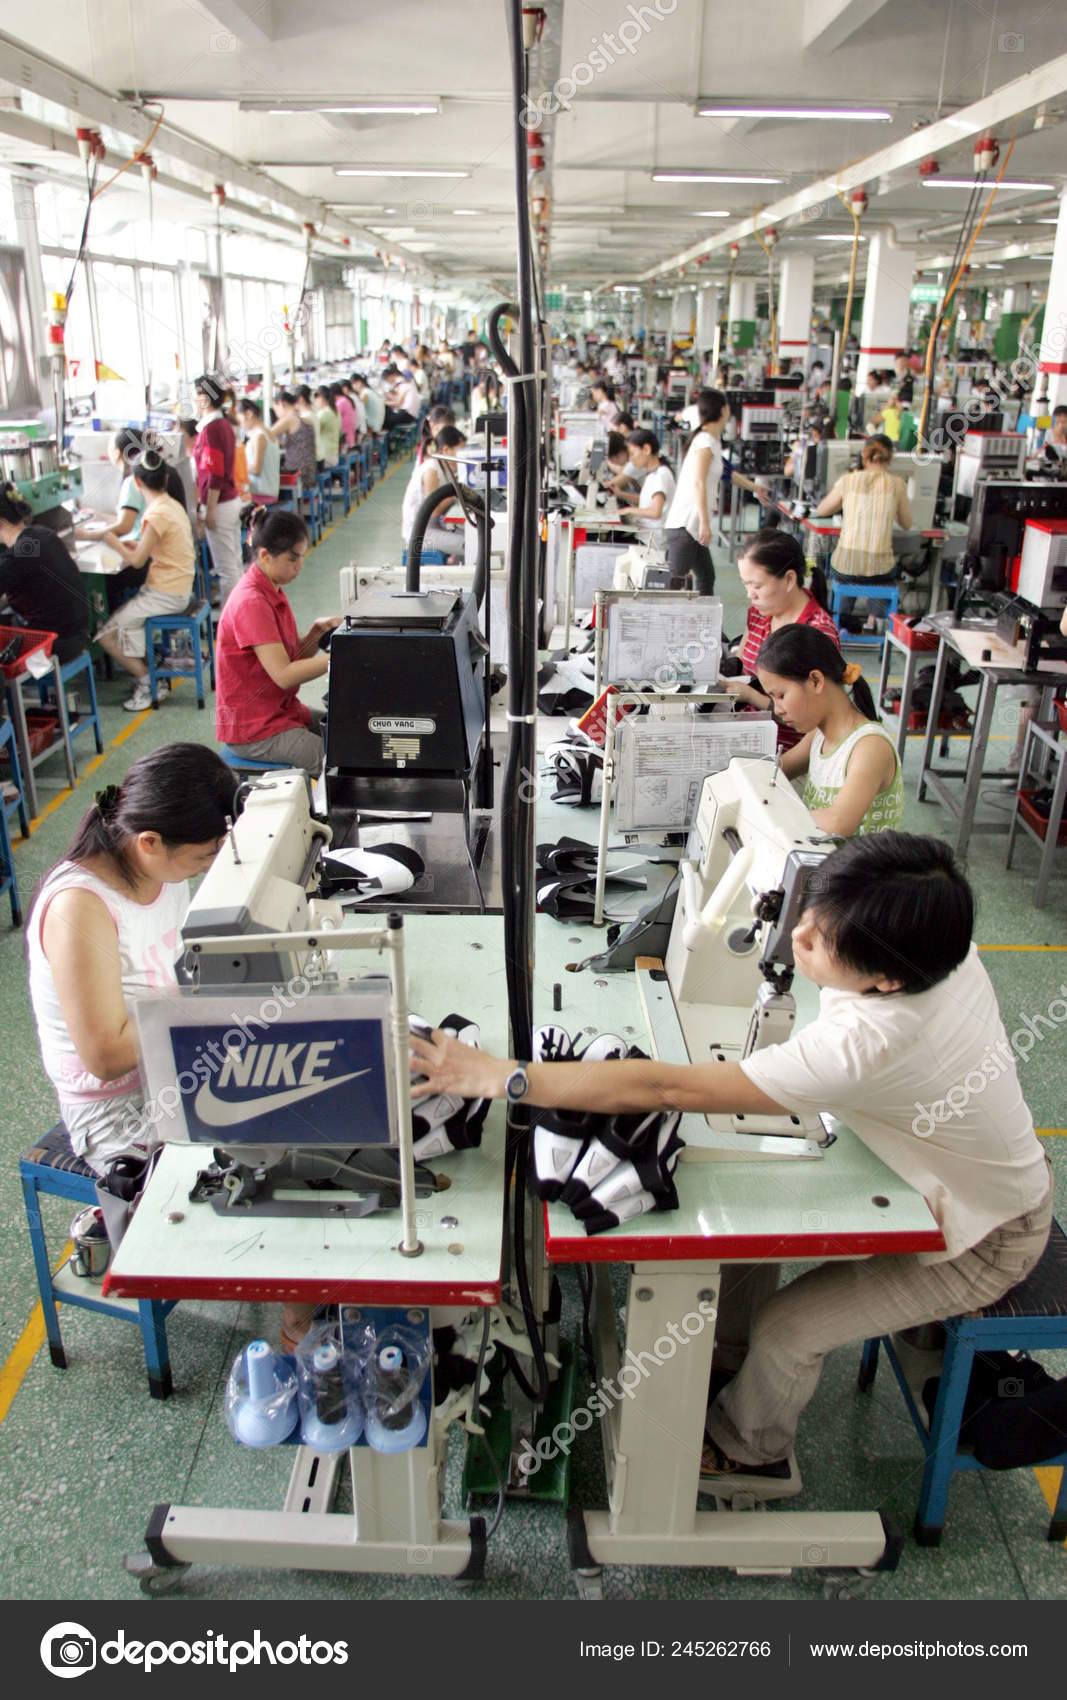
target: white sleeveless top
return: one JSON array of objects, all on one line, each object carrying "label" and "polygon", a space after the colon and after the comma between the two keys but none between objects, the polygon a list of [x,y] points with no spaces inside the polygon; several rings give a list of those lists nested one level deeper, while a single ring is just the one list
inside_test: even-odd
[{"label": "white sleeveless top", "polygon": [[76,1052],[57,996],[53,974],[40,938],[49,902],[61,891],[75,888],[90,891],[104,903],[117,929],[122,990],[127,999],[162,990],[176,982],[175,961],[181,950],[180,928],[190,904],[188,882],[165,884],[153,904],[141,905],[78,864],[63,861],[46,878],[33,911],[27,937],[30,996],[45,1070],[53,1084],[74,1151],[102,1172],[110,1158],[125,1151],[145,1152],[159,1141],[138,1115],[144,1104],[143,1084],[139,1067],[109,1082],[94,1076]]},{"label": "white sleeveless top", "polygon": [[[401,520],[401,536],[405,547],[409,543],[416,515],[427,493],[423,491],[422,477],[426,467],[426,462],[417,462],[413,468],[403,498]],[[448,487],[440,478],[436,489],[443,495],[447,493]]]},{"label": "white sleeveless top", "polygon": [[896,763],[894,776],[887,789],[872,800],[854,836],[862,836],[886,829],[899,830],[902,824],[904,803],[902,772],[894,741],[881,722],[867,721],[852,731],[828,754],[824,753],[824,739],[821,731],[816,729],[810,746],[808,772],[802,800],[809,810],[825,809],[831,806],[845,784],[849,759],[858,742],[866,736],[882,737],[893,749]]}]

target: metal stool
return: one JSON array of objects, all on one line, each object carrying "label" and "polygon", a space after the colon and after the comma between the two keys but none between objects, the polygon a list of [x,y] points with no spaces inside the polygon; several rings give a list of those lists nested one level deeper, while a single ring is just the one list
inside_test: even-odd
[{"label": "metal stool", "polygon": [[[146,644],[146,660],[153,708],[158,708],[157,692],[159,679],[193,678],[196,684],[198,710],[204,710],[205,698],[202,640],[206,640],[209,659],[211,689],[215,690],[215,663],[210,604],[201,596],[192,601],[185,614],[149,616],[145,622]],[[154,641],[158,637],[165,639],[168,634],[185,634],[190,646],[190,656],[178,655],[172,650],[157,661]]]},{"label": "metal stool", "polygon": [[328,522],[332,524],[334,515],[333,510],[334,500],[333,477],[334,467],[328,467],[318,475],[317,484],[321,499],[323,525]]},{"label": "metal stool", "polygon": [[839,629],[842,646],[881,647],[884,633],[851,633],[844,630],[841,620],[840,607],[842,600],[859,598],[884,604],[887,616],[897,612],[899,604],[899,586],[895,583],[873,583],[863,580],[841,580],[830,576],[829,581],[830,613]]},{"label": "metal stool", "polygon": [[344,453],[339,458],[336,464],[328,469],[323,476],[328,481],[331,505],[331,510],[334,497],[334,486],[339,479],[341,486],[341,494],[344,517],[348,516],[351,509],[351,484],[352,480],[351,457],[350,453]]},{"label": "metal stool", "polygon": [[53,1274],[48,1254],[41,1217],[39,1199],[41,1194],[55,1195],[82,1205],[96,1206],[95,1171],[73,1152],[65,1125],[57,1124],[19,1159],[19,1170],[51,1360],[56,1368],[67,1367],[56,1307],[56,1299],[139,1325],[142,1334],[150,1392],[153,1398],[164,1399],[173,1391],[165,1322],[176,1301],[105,1298],[92,1281],[74,1275],[66,1262]]},{"label": "metal stool", "polygon": [[5,716],[0,722],[0,748],[6,747],[12,781],[18,788],[17,798],[5,802],[0,810],[0,896],[7,894],[10,902],[13,926],[19,927],[23,919],[13,857],[9,826],[12,815],[18,812],[23,838],[29,832],[14,730],[11,720]]},{"label": "metal stool", "polygon": [[[1065,837],[1063,823],[1067,793],[1067,742],[1059,741],[1056,728],[1047,728],[1032,720],[1027,727],[1008,840],[1005,866],[1010,869],[1017,832],[1020,828],[1040,845],[1039,871],[1033,900],[1035,909],[1045,906],[1057,848],[1063,848]],[[1032,799],[1036,785],[1030,774],[1039,756],[1051,779],[1051,799],[1047,820],[1035,809]],[[1057,703],[1057,711],[1063,728],[1067,732],[1067,704]]]},{"label": "metal stool", "polygon": [[271,759],[261,759],[244,756],[227,744],[219,744],[219,755],[226,765],[238,773],[252,773],[268,771],[286,767],[286,763]]},{"label": "metal stool", "polygon": [[[946,1342],[936,1406],[928,1425],[889,1336],[869,1338],[864,1345],[859,1374],[859,1389],[866,1391],[874,1382],[880,1345],[884,1347],[927,1455],[914,1526],[915,1538],[920,1545],[939,1545],[945,1520],[950,1479],[955,1472],[982,1468],[969,1451],[959,1450],[959,1432],[975,1354],[986,1350],[1067,1349],[1067,1237],[1054,1219],[1047,1249],[1025,1280],[975,1316],[952,1318],[945,1322]],[[1065,1468],[1048,1531],[1049,1541],[1067,1540],[1067,1472]],[[1067,1450],[1048,1459],[1048,1463],[1067,1465]]]}]

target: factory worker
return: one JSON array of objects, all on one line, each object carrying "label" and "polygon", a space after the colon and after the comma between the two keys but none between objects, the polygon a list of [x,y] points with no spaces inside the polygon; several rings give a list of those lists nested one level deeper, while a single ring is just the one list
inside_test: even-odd
[{"label": "factory worker", "polygon": [[[813,1394],[829,1350],[990,1306],[1028,1275],[1046,1248],[1052,1217],[1050,1170],[1022,1092],[991,982],[973,941],[974,895],[943,841],[888,831],[848,840],[821,867],[819,888],[791,934],[796,968],[821,988],[819,1015],[784,1043],[768,1046],[739,1061],[673,1065],[655,1060],[521,1064],[463,1044],[441,1032],[410,1036],[414,1100],[439,1094],[520,1101],[534,1111],[612,1114],[668,1110],[712,1114],[808,1115],[832,1111],[895,1173],[924,1197],[945,1241],[944,1250],[825,1263],[795,1279],[756,1309],[745,1363],[709,1408],[700,1481],[711,1491],[729,1477],[788,1478],[798,1421]],[[946,1101],[961,1106],[947,1117],[937,1113]]]},{"label": "factory worker", "polygon": [[27,922],[29,989],[45,1070],[52,1082],[74,1151],[101,1174],[116,1155],[146,1156],[158,1140],[154,1124],[142,1115],[145,1099],[129,999],[169,988],[175,983],[174,963],[182,953],[180,931],[190,900],[188,881],[208,869],[223,841],[228,817],[234,813],[235,776],[216,753],[202,744],[167,744],[134,761],[121,785],[106,785],[81,821],[67,855],[45,877]]},{"label": "factory worker", "polygon": [[[757,677],[758,656],[766,640],[779,629],[796,624],[809,625],[825,633],[837,647],[841,646],[837,629],[829,612],[825,579],[818,566],[812,569],[809,589],[805,587],[807,564],[798,539],[777,529],[757,531],[744,543],[738,562],[738,572],[749,600],[745,636],[740,652],[742,676],[720,680],[720,687],[749,707],[764,711],[773,709],[772,699],[760,688]],[[800,741],[803,734],[779,720],[777,746],[780,752],[791,748]]]},{"label": "factory worker", "polygon": [[715,573],[709,546],[712,532],[711,518],[718,510],[723,467],[720,437],[730,415],[725,395],[720,390],[703,390],[697,395],[696,405],[699,424],[689,442],[678,477],[676,491],[665,519],[668,559],[672,574],[680,578],[691,577],[695,589],[706,596],[714,593]]},{"label": "factory worker", "polygon": [[667,463],[660,458],[658,438],[651,431],[640,429],[631,432],[627,439],[629,459],[641,481],[639,495],[628,504],[619,508],[620,518],[628,518],[636,523],[641,541],[663,548],[667,547],[664,517],[674,497],[676,487],[673,472]]}]

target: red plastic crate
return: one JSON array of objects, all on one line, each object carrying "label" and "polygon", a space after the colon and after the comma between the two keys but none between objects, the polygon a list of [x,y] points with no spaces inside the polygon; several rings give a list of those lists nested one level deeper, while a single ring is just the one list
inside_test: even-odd
[{"label": "red plastic crate", "polygon": [[[928,717],[926,711],[911,709],[908,718],[908,731],[926,730]],[[939,720],[939,730],[946,732],[964,732],[970,729],[955,725],[953,716],[943,713]],[[884,712],[900,717],[900,708],[899,702],[883,704]]]},{"label": "red plastic crate", "polygon": [[1067,700],[1057,700],[1055,703],[1055,708],[1061,730],[1067,733]]},{"label": "red plastic crate", "polygon": [[939,638],[937,633],[923,631],[908,624],[908,617],[894,612],[890,617],[893,635],[909,649],[917,651],[933,651],[938,648]]},{"label": "red plastic crate", "polygon": [[0,625],[0,650],[6,647],[11,640],[17,637],[22,640],[21,651],[14,661],[3,664],[2,670],[5,678],[11,680],[26,672],[26,658],[35,651],[40,651],[49,657],[56,637],[56,633],[35,631],[25,628],[10,628]]},{"label": "red plastic crate", "polygon": [[[1031,799],[1035,793],[1032,789],[1018,792],[1018,806],[1020,815],[1043,842],[1047,836],[1049,823],[1047,818],[1034,808]],[[1061,821],[1057,841],[1059,845],[1067,845],[1067,816]]]}]

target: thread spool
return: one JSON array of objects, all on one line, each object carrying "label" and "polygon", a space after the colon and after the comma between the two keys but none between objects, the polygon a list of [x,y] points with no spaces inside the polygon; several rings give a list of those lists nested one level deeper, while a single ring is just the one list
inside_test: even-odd
[{"label": "thread spool", "polygon": [[377,1352],[373,1374],[373,1390],[366,1416],[366,1438],[371,1447],[384,1452],[398,1452],[416,1446],[424,1437],[427,1427],[426,1413],[418,1398],[417,1371],[406,1362],[402,1349],[396,1345],[387,1345]]},{"label": "thread spool", "polygon": [[305,1406],[301,1437],[304,1443],[313,1446],[320,1451],[339,1451],[354,1445],[359,1438],[363,1428],[362,1413],[345,1386],[340,1349],[333,1341],[325,1341],[312,1352],[309,1375],[312,1397],[304,1399]]},{"label": "thread spool", "polygon": [[264,1448],[277,1444],[286,1439],[296,1425],[298,1414],[295,1399],[295,1378],[286,1389],[285,1383],[279,1388],[275,1365],[275,1354],[267,1341],[253,1341],[246,1349],[245,1361],[248,1389],[247,1397],[239,1404],[234,1414],[234,1426],[237,1437],[243,1444],[256,1448]]}]

